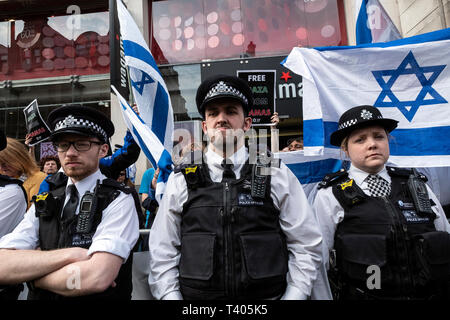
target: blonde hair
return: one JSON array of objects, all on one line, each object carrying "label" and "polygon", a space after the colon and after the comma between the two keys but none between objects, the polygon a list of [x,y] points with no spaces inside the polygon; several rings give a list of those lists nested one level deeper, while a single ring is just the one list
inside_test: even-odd
[{"label": "blonde hair", "polygon": [[25,173],[28,177],[40,169],[27,150],[24,144],[20,143],[18,140],[7,137],[7,146],[4,150],[0,151],[0,163],[6,163],[11,167],[18,171],[22,174]]}]

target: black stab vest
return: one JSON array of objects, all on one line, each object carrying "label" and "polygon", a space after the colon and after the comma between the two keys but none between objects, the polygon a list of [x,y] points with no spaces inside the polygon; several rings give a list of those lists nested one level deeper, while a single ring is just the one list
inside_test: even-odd
[{"label": "black stab vest", "polygon": [[[76,215],[64,223],[61,219],[61,214],[65,198],[65,192],[67,180],[67,176],[57,174],[49,178],[50,191],[48,197],[53,197],[52,205],[48,207],[45,213],[50,215],[50,217],[39,216],[39,238],[41,250],[51,250],[72,247],[80,247],[88,249],[92,243],[92,238],[96,230],[102,219],[102,211],[108,207],[110,203],[118,197],[121,191],[128,194],[131,193],[131,189],[111,179],[106,179],[99,185],[97,210],[94,214],[94,219],[93,226],[90,232],[85,234],[80,234],[76,233],[76,227],[78,219],[78,215]],[[115,299],[131,300],[132,282],[131,278],[132,268],[132,252],[126,262],[121,267],[118,275],[115,281],[117,285],[114,288],[110,287],[103,292],[77,297],[65,297],[46,290],[38,288],[30,289],[28,297],[28,300],[59,300],[68,299],[72,300]],[[79,195],[81,200],[83,195]]]},{"label": "black stab vest", "polygon": [[241,172],[241,178],[227,183],[216,183],[211,180],[207,164],[183,169],[188,187],[188,198],[183,208],[181,224],[181,255],[179,267],[179,283],[184,299],[194,300],[213,299],[261,299],[277,297],[284,293],[286,286],[286,276],[288,269],[288,255],[285,237],[280,228],[279,221],[279,211],[274,206],[270,193],[270,179],[267,183],[265,198],[252,198],[250,189],[252,166],[245,164]]},{"label": "black stab vest", "polygon": [[13,179],[8,176],[2,175],[0,175],[0,187],[4,187],[7,185],[11,184],[15,184],[19,185],[24,195],[26,203],[28,203],[27,194],[25,190],[22,185],[23,185],[23,183],[22,181],[17,179]]},{"label": "black stab vest", "polygon": [[[337,179],[332,188],[333,193],[345,211],[344,218],[338,225],[335,233],[336,269],[341,286],[339,295],[345,299],[423,299],[442,298],[448,296],[448,285],[450,277],[450,235],[446,232],[436,231],[434,224],[435,215],[426,216],[419,214],[414,205],[411,194],[407,187],[407,180],[412,171],[408,169],[387,168],[391,178],[391,194],[387,197],[376,198],[366,195],[354,181],[349,179]],[[374,272],[373,266],[379,267],[381,278],[381,288],[368,287],[368,279]]]}]

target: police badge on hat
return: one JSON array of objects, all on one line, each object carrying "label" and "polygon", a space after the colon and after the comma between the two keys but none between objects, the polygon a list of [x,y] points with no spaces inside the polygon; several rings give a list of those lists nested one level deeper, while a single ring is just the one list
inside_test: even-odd
[{"label": "police badge on hat", "polygon": [[343,139],[347,136],[353,131],[357,129],[369,126],[378,125],[390,132],[397,127],[398,121],[392,119],[384,118],[378,109],[372,106],[366,105],[361,106],[353,107],[342,114],[339,120],[338,129],[331,134],[330,141],[331,144],[339,147]]}]

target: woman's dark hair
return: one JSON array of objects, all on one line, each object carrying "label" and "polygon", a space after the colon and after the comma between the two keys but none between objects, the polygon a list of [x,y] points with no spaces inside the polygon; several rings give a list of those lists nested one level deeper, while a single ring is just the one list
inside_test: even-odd
[{"label": "woman's dark hair", "polygon": [[59,158],[55,156],[47,156],[42,158],[41,157],[40,164],[40,170],[42,171],[46,162],[49,161],[55,161],[57,166],[58,171],[59,170],[61,166],[60,163]]}]

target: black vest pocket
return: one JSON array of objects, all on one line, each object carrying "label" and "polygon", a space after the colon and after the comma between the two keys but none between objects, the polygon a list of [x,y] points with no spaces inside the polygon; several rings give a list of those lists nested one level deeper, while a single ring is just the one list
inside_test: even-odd
[{"label": "black vest pocket", "polygon": [[350,279],[358,281],[366,281],[371,274],[368,270],[369,266],[378,266],[381,271],[381,277],[382,281],[388,275],[387,271],[383,268],[387,263],[386,236],[382,235],[352,234],[342,234],[337,237],[335,245],[337,253],[338,264],[338,268]]},{"label": "black vest pocket", "polygon": [[416,258],[416,268],[421,271],[420,275],[422,276],[424,282],[431,280],[445,280],[449,279],[450,273],[450,234],[442,231],[437,231],[433,232],[429,232],[417,235],[414,239]]},{"label": "black vest pocket", "polygon": [[214,248],[216,236],[214,233],[191,233],[183,235],[181,250],[181,254],[179,267],[180,277],[201,280],[209,280],[213,274]]},{"label": "black vest pocket", "polygon": [[287,249],[285,241],[278,232],[263,232],[261,233],[255,233],[241,234],[240,236],[242,251],[243,261],[248,277],[252,280],[261,280],[274,277],[280,277],[284,279],[288,270],[287,263]]}]

